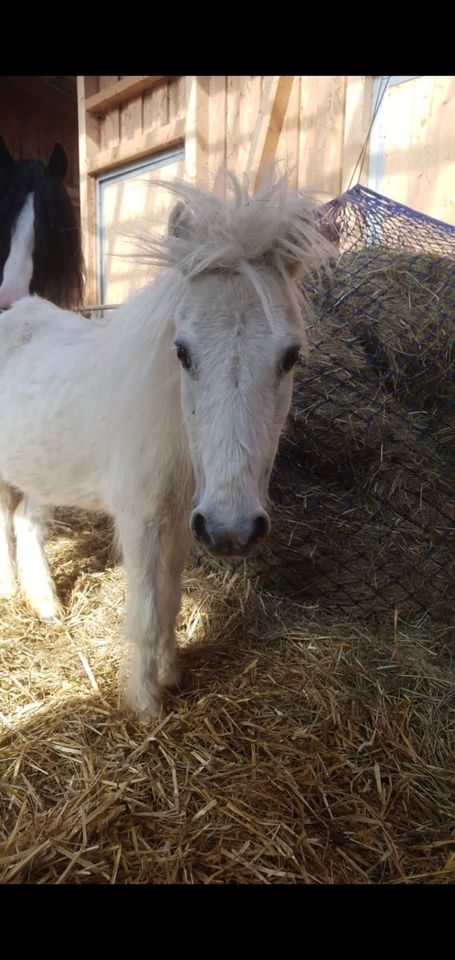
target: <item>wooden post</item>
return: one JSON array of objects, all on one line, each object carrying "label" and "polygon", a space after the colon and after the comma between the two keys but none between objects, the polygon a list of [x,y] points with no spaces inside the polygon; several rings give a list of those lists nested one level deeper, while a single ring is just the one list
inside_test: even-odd
[{"label": "wooden post", "polygon": [[255,190],[259,187],[263,178],[274,158],[288,104],[293,82],[293,76],[265,77],[263,91],[256,124],[253,134],[247,164],[250,178]]},{"label": "wooden post", "polygon": [[95,77],[87,77],[77,76],[78,102],[79,142],[80,194],[80,206],[82,243],[86,269],[86,283],[85,298],[87,302],[98,303],[96,220],[96,183],[94,177],[88,174],[88,165],[99,149],[99,127],[97,119],[86,112],[86,99],[88,95],[96,92],[97,82]]}]

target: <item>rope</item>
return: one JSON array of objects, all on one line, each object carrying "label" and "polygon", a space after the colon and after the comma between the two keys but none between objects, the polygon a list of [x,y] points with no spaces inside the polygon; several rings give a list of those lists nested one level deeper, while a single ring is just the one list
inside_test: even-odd
[{"label": "rope", "polygon": [[383,80],[381,80],[375,105],[374,105],[372,118],[369,127],[365,140],[356,163],[353,170],[347,189],[350,189],[356,172],[360,163],[360,170],[361,170],[370,138],[373,125],[385,95],[391,76],[385,77],[385,83],[383,89],[382,88]]}]

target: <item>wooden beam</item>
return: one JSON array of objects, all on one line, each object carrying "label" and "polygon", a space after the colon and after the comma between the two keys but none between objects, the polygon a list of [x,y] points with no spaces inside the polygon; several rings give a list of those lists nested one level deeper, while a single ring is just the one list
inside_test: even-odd
[{"label": "wooden beam", "polygon": [[166,125],[145,133],[141,133],[133,139],[123,142],[116,146],[97,153],[88,160],[87,167],[87,173],[91,176],[116,167],[142,158],[163,149],[169,149],[184,140],[185,132],[185,118],[177,118]]},{"label": "wooden beam", "polygon": [[264,85],[255,128],[253,134],[247,164],[247,171],[256,191],[269,165],[274,158],[290,96],[293,80],[293,76],[267,76],[264,80]]},{"label": "wooden beam", "polygon": [[136,77],[129,77],[111,84],[86,99],[86,110],[90,113],[101,113],[125,101],[130,99],[166,80],[167,78],[163,76],[140,76]]},{"label": "wooden beam", "polygon": [[276,151],[290,97],[294,76],[280,76],[272,106],[270,120],[255,180],[254,188],[257,190],[268,168],[276,156]]},{"label": "wooden beam", "polygon": [[275,98],[278,85],[279,77],[275,76],[265,76],[263,84],[263,89],[256,122],[251,140],[246,172],[250,178],[250,182],[254,184],[263,152],[271,114],[272,106]]},{"label": "wooden beam", "polygon": [[199,186],[203,187],[207,185],[208,175],[209,109],[209,76],[187,76],[186,81],[185,141],[185,176]]},{"label": "wooden beam", "polygon": [[89,160],[99,152],[99,124],[97,119],[86,112],[86,95],[90,95],[96,88],[96,78],[77,76],[79,134],[80,205],[81,231],[83,250],[86,268],[86,284],[85,297],[91,302],[97,302],[98,296],[97,268],[96,229],[96,183],[94,178],[89,176],[87,171]]}]

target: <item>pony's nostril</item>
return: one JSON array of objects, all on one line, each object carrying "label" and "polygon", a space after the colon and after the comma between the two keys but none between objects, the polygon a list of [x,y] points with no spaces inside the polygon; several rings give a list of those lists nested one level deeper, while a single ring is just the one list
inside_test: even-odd
[{"label": "pony's nostril", "polygon": [[234,524],[230,527],[215,523],[199,510],[194,510],[191,520],[191,529],[196,540],[211,552],[218,556],[239,556],[246,555],[255,544],[266,536],[270,529],[270,521],[266,513],[262,513]]},{"label": "pony's nostril", "polygon": [[205,516],[200,511],[193,514],[191,522],[191,526],[194,536],[199,542],[208,545],[211,541],[211,539],[207,528]]},{"label": "pony's nostril", "polygon": [[270,521],[266,515],[260,514],[255,519],[252,527],[252,531],[248,542],[250,546],[263,539],[268,535],[270,528]]}]

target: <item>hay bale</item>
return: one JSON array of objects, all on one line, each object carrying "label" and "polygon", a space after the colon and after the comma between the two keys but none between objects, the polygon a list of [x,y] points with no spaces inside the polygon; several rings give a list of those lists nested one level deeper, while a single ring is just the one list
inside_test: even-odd
[{"label": "hay bale", "polygon": [[393,615],[396,607],[407,618],[429,612],[438,621],[451,625],[455,611],[454,484],[453,348],[455,329],[455,273],[452,260],[427,254],[407,254],[376,250],[343,255],[316,301],[318,313],[309,360],[297,371],[292,415],[281,445],[271,485],[274,524],[271,538],[247,564],[247,576],[263,588],[329,609],[343,609],[351,615]]},{"label": "hay bale", "polygon": [[[321,331],[325,342],[327,329],[332,340],[336,329],[342,336],[349,332],[360,348],[355,358],[355,369],[373,383],[377,382],[392,395],[408,405],[412,401],[433,413],[455,399],[454,356],[455,321],[455,264],[452,258],[428,253],[398,252],[377,248],[341,256],[331,279],[317,295],[317,307],[324,325]],[[364,370],[359,354],[363,351],[367,362]],[[319,339],[316,332],[316,350]]]}]

